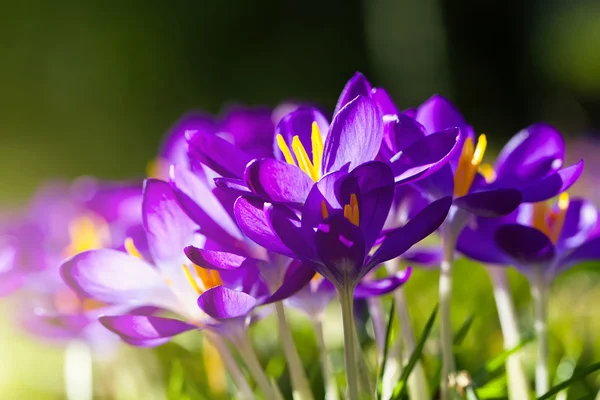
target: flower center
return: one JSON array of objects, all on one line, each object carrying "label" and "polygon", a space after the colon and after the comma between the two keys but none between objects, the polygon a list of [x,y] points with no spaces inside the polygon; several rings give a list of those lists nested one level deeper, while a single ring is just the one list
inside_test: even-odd
[{"label": "flower center", "polygon": [[[284,156],[287,163],[292,165],[296,165],[311,178],[315,183],[321,176],[321,166],[324,147],[319,127],[317,123],[313,121],[311,135],[312,155],[312,162],[310,159],[302,143],[297,135],[293,136],[292,143],[292,150],[291,152],[282,135],[278,134],[276,138],[277,144]],[[294,155],[297,162],[294,159]]]},{"label": "flower center", "polygon": [[558,210],[554,210],[550,209],[548,202],[544,201],[533,204],[532,226],[547,235],[553,243],[556,243],[559,237],[564,224],[565,218],[569,205],[569,194],[565,192],[560,195],[558,201]]},{"label": "flower center", "polygon": [[[345,205],[343,210],[345,218],[349,221],[356,226],[359,226],[360,216],[358,202],[356,194],[352,193],[350,197],[350,203]],[[324,219],[328,218],[329,214],[326,203],[322,199],[321,206],[322,218]]]},{"label": "flower center", "polygon": [[475,147],[473,141],[470,137],[465,140],[454,178],[454,196],[457,197],[463,196],[468,193],[477,172],[481,164],[487,145],[487,139],[485,134],[481,134],[478,139]]},{"label": "flower center", "polygon": [[79,217],[70,222],[68,228],[70,240],[70,244],[64,249],[65,256],[69,257],[88,250],[97,249],[105,247],[110,243],[110,232],[107,224],[102,217],[92,214],[88,214]]}]

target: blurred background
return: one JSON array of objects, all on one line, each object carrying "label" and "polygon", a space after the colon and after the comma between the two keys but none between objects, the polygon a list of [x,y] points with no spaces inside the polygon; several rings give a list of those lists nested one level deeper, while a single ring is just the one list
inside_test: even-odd
[{"label": "blurred background", "polygon": [[[0,21],[0,204],[5,207],[19,206],[47,179],[92,175],[109,179],[143,177],[166,129],[183,113],[194,108],[216,113],[230,103],[275,105],[284,100],[309,100],[332,110],[342,87],[355,71],[362,71],[374,85],[386,87],[402,109],[420,104],[435,92],[449,96],[478,131],[487,133],[493,148],[499,149],[510,136],[532,123],[543,119],[556,125],[573,142],[571,160],[584,155],[592,164],[598,153],[594,141],[600,127],[600,4],[597,0],[478,1],[474,0],[368,1],[245,1],[211,2],[203,0],[170,2],[150,0],[90,2],[24,0],[3,3]],[[578,340],[600,328],[594,305],[600,304],[597,267],[589,266],[571,272],[556,283],[550,317],[558,333],[553,340],[555,363],[567,356],[587,363],[600,354],[599,342]],[[5,316],[0,337],[0,398],[23,398],[32,392],[62,399],[60,378],[63,350],[28,340]],[[472,313],[477,317],[460,359],[465,367],[476,368],[502,349],[489,278],[481,267],[466,263],[459,264],[456,295],[458,325]],[[436,302],[436,271],[421,271],[408,287],[418,330]],[[528,287],[522,278],[511,272],[511,280],[525,329],[530,328]],[[583,180],[578,190],[595,190],[597,183]],[[311,332],[298,338],[314,349]],[[10,300],[2,307],[10,314]],[[600,385],[592,380],[580,385]]]}]

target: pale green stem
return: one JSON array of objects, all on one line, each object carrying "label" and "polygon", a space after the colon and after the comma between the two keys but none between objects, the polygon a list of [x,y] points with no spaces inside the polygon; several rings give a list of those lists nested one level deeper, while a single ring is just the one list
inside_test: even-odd
[{"label": "pale green stem", "polygon": [[228,371],[238,391],[239,398],[243,400],[250,400],[254,398],[254,394],[238,364],[232,354],[226,343],[217,335],[207,334],[207,340],[216,348]]},{"label": "pale green stem", "polygon": [[440,268],[439,293],[439,301],[441,325],[442,374],[440,388],[441,400],[450,400],[449,376],[454,373],[455,367],[453,352],[453,335],[451,321],[451,304],[452,282],[452,272],[455,248],[455,238],[447,230],[442,234],[443,256]]},{"label": "pale green stem", "polygon": [[549,383],[548,360],[549,352],[548,339],[547,316],[547,286],[541,273],[537,271],[534,281],[531,286],[532,297],[534,308],[534,328],[536,333],[537,343],[536,382],[535,381],[536,392],[536,396],[539,397],[544,394],[549,390]]},{"label": "pale green stem", "polygon": [[325,400],[338,400],[339,398],[338,389],[336,381],[332,371],[331,364],[325,341],[324,334],[322,315],[320,315],[313,319],[313,323],[317,345],[319,352],[322,376],[325,387]]},{"label": "pale green stem", "polygon": [[74,339],[68,343],[65,351],[64,370],[64,380],[67,400],[91,400],[93,397],[93,372],[92,367],[93,361],[90,346],[82,340]]},{"label": "pale green stem", "polygon": [[[413,330],[408,306],[405,295],[404,288],[400,286],[394,293],[397,314],[400,322],[400,335],[404,340],[405,348],[405,352],[408,356],[412,355],[416,348],[416,341]],[[420,359],[416,364],[408,379],[408,386],[409,398],[415,400],[426,400],[430,399],[428,384],[424,369]]]},{"label": "pale green stem", "polygon": [[358,354],[357,343],[355,336],[355,326],[353,304],[353,288],[345,288],[339,291],[338,289],[343,321],[344,343],[345,364],[348,390],[348,400],[359,400],[359,378],[358,374],[359,362],[357,359]]},{"label": "pale green stem", "polygon": [[282,302],[277,302],[275,306],[278,320],[278,325],[280,338],[290,373],[294,399],[305,400],[313,400],[313,395],[300,358],[292,336],[291,330],[287,322]]},{"label": "pale green stem", "polygon": [[[488,268],[493,285],[494,295],[504,342],[504,349],[508,350],[518,346],[521,341],[521,337],[517,322],[517,318],[508,283],[506,269],[499,267]],[[529,389],[528,384],[523,366],[520,352],[516,352],[508,357],[505,364],[507,372],[509,399],[514,400],[529,399]]]},{"label": "pale green stem", "polygon": [[267,399],[274,399],[278,398],[277,390],[273,388],[261,365],[255,352],[246,334],[240,334],[234,342],[246,364],[250,373]]},{"label": "pale green stem", "polygon": [[375,341],[378,351],[378,355],[379,359],[382,359],[385,345],[386,323],[383,317],[383,308],[382,303],[380,298],[375,297],[367,298],[367,304],[369,309],[369,313],[371,317]]}]

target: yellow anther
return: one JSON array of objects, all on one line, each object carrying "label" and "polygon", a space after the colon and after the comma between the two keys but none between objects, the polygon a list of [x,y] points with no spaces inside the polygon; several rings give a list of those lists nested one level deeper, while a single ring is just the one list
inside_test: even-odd
[{"label": "yellow anther", "polygon": [[479,173],[481,173],[484,177],[487,183],[490,183],[496,180],[496,173],[492,165],[488,163],[481,163],[479,167]]},{"label": "yellow anther", "polygon": [[284,156],[287,163],[292,165],[296,165],[290,150],[283,137],[281,134],[277,134],[276,139],[279,148],[282,152]]},{"label": "yellow anther", "polygon": [[485,135],[481,134],[478,139],[476,146],[474,147],[472,139],[468,137],[465,141],[455,174],[454,181],[454,196],[463,196],[468,193],[481,163],[487,146],[487,139]]},{"label": "yellow anther", "polygon": [[356,194],[351,194],[350,200],[350,204],[344,206],[344,217],[356,226],[359,226],[360,216],[357,198]]},{"label": "yellow anther", "polygon": [[565,211],[567,210],[569,206],[570,200],[569,196],[567,192],[564,192],[559,195],[558,206],[560,210],[564,212]]},{"label": "yellow anther", "polygon": [[327,206],[324,200],[322,200],[321,205],[322,218],[324,219],[328,218],[329,212],[328,214]]},{"label": "yellow anther", "polygon": [[316,170],[298,136],[294,136],[292,142],[292,148],[296,157],[298,161],[298,165],[306,174],[310,176],[313,181],[317,181],[319,178],[319,171]]},{"label": "yellow anther", "polygon": [[105,247],[110,242],[110,235],[108,227],[105,221],[101,217],[86,215],[88,216],[82,216],[74,220],[69,224],[68,228],[70,239],[70,245],[64,250],[67,257],[85,251]]},{"label": "yellow anther", "polygon": [[553,243],[557,242],[565,222],[566,213],[568,209],[569,205],[569,197],[568,193],[564,192],[559,195],[558,206],[559,210],[553,213],[550,226],[550,238]]},{"label": "yellow anther", "polygon": [[219,274],[217,270],[211,270],[203,268],[197,265],[194,265],[195,270],[202,284],[202,290],[205,291],[209,289],[222,284],[222,281]]},{"label": "yellow anther", "polygon": [[201,289],[198,285],[195,279],[190,272],[188,268],[184,263],[183,265],[183,269],[185,274],[188,281],[194,289],[198,294],[202,294],[203,291]]},{"label": "yellow anther", "polygon": [[135,245],[134,241],[131,237],[127,237],[124,242],[124,247],[127,253],[132,256],[142,259],[144,259],[142,255]]},{"label": "yellow anther", "polygon": [[313,166],[316,173],[320,176],[322,164],[323,149],[324,147],[319,127],[317,123],[313,121],[312,125],[311,138],[312,151],[313,157]]}]

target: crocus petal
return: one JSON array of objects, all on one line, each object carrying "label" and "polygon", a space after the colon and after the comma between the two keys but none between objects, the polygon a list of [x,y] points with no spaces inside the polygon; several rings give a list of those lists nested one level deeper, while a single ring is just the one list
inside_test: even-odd
[{"label": "crocus petal", "polygon": [[424,127],[414,119],[404,114],[388,116],[384,117],[384,135],[383,140],[389,150],[394,154],[407,148],[415,142],[423,138],[427,133]]},{"label": "crocus petal", "polygon": [[388,277],[377,280],[367,280],[363,279],[355,288],[354,297],[358,299],[384,295],[393,291],[405,283],[411,275],[412,271],[412,267],[407,267],[404,271]]},{"label": "crocus petal", "polygon": [[237,241],[243,241],[244,237],[235,223],[213,193],[210,187],[201,180],[191,171],[180,165],[174,165],[171,169],[171,183],[176,188],[174,192],[181,206],[189,216],[198,225],[200,232],[208,236],[213,240],[231,245]]},{"label": "crocus petal", "polygon": [[395,115],[400,113],[396,106],[393,100],[389,94],[385,89],[378,87],[371,89],[370,97],[375,101],[382,111],[384,115]]},{"label": "crocus petal", "polygon": [[446,165],[441,167],[438,171],[423,179],[418,180],[415,184],[425,196],[434,199],[452,195],[454,188],[454,175],[450,165]]},{"label": "crocus petal", "polygon": [[253,192],[258,194],[268,201],[299,206],[303,204],[314,182],[308,175],[299,168],[293,165],[273,159],[259,159],[249,163],[245,171],[244,177],[247,185]]},{"label": "crocus petal", "polygon": [[256,265],[257,260],[248,257],[226,252],[201,249],[193,246],[187,246],[184,251],[188,258],[195,264],[204,268],[211,269],[228,271],[232,271],[242,267],[246,267],[250,265]]},{"label": "crocus petal", "polygon": [[214,181],[216,187],[221,189],[224,191],[237,194],[238,196],[242,195],[260,198],[260,197],[251,191],[246,185],[245,181],[241,179],[233,178],[215,178]]},{"label": "crocus petal", "polygon": [[334,171],[324,176],[315,184],[314,184],[307,197],[302,210],[302,226],[314,228],[324,219],[323,214],[323,202],[327,210],[343,208],[338,198],[340,186],[344,178],[349,175],[343,171]]},{"label": "crocus petal", "polygon": [[83,297],[90,297],[99,301],[108,303],[129,304],[133,306],[144,305],[152,305],[172,310],[177,301],[158,271],[148,263],[138,258],[119,251],[108,249],[101,249],[80,253],[64,262],[61,268],[61,274],[65,282],[74,290]]},{"label": "crocus petal", "polygon": [[443,255],[442,249],[439,247],[419,247],[417,248],[411,248],[401,256],[402,260],[413,264],[417,264],[426,267],[433,266],[437,267],[441,263]]},{"label": "crocus petal", "polygon": [[98,319],[106,328],[120,336],[128,339],[145,341],[172,337],[179,334],[187,331],[199,329],[197,326],[189,324],[179,320],[154,316],[138,315],[120,315],[116,316],[103,316]]},{"label": "crocus petal", "polygon": [[565,143],[560,133],[553,127],[544,123],[538,123],[520,131],[506,144],[498,156],[494,167],[498,181],[511,180],[522,182],[533,179],[538,179],[558,170],[562,166],[565,153]]},{"label": "crocus petal", "polygon": [[316,249],[319,256],[324,265],[323,267],[313,267],[321,274],[337,286],[357,282],[367,273],[362,271],[363,263],[366,253],[365,245],[360,228],[354,225],[343,216],[338,214],[328,218],[318,227],[315,237]]},{"label": "crocus petal", "polygon": [[449,100],[442,96],[436,94],[421,105],[417,110],[415,118],[418,122],[424,126],[427,131],[431,133],[435,132],[439,132],[449,128],[459,127],[465,136],[466,134],[466,122],[464,118],[458,110]]},{"label": "crocus petal", "polygon": [[390,161],[392,169],[396,178],[397,184],[413,182],[419,179],[423,179],[435,173],[448,163],[448,162],[460,146],[461,142],[461,133],[459,129],[454,128],[426,136],[421,139],[416,141],[402,151],[393,156]]},{"label": "crocus petal", "polygon": [[205,291],[198,299],[198,306],[209,316],[218,320],[222,320],[247,316],[256,305],[256,299],[245,293],[232,290],[222,286],[218,286]]},{"label": "crocus petal", "polygon": [[204,164],[211,169],[224,177],[237,178],[242,178],[246,165],[253,157],[228,141],[212,133],[198,132],[192,136],[188,138],[189,152],[190,159],[194,159]]},{"label": "crocus petal", "polygon": [[[306,260],[317,260],[318,258],[315,252],[313,240],[313,231],[311,227],[302,224],[294,213],[287,207],[280,205],[273,205],[266,209],[267,218],[273,231],[288,250],[287,253],[280,253],[297,259]],[[273,251],[278,252],[268,242],[265,246]]]},{"label": "crocus petal", "polygon": [[455,205],[473,214],[484,217],[496,217],[509,214],[517,208],[521,202],[522,198],[521,191],[514,189],[493,189],[491,190],[467,194],[454,200]]},{"label": "crocus petal", "polygon": [[[276,134],[280,134],[290,149],[294,136],[298,136],[299,140],[303,145],[310,159],[313,160],[312,145],[312,128],[313,122],[316,122],[321,134],[322,140],[325,140],[329,127],[329,122],[318,109],[310,107],[302,107],[286,115],[279,123],[276,130]],[[274,145],[274,153],[276,158],[281,161],[286,161],[275,139]],[[299,162],[292,151],[292,156],[297,166]]]},{"label": "crocus petal", "polygon": [[563,225],[556,246],[561,249],[572,249],[581,245],[591,236],[597,227],[598,219],[598,211],[592,202],[583,199],[577,198],[571,200],[567,209]]},{"label": "crocus petal", "polygon": [[227,108],[225,112],[219,128],[219,133],[228,135],[236,146],[253,157],[273,157],[271,144],[275,127],[273,122],[271,108],[262,106],[254,107],[246,107],[235,105]]},{"label": "crocus petal", "polygon": [[499,227],[496,231],[495,236],[496,245],[513,259],[515,260],[518,266],[525,266],[545,262],[552,260],[555,254],[555,250],[554,246],[548,237],[540,231],[532,227],[516,224],[508,224]]},{"label": "crocus petal", "polygon": [[567,254],[564,258],[557,262],[557,268],[554,274],[557,274],[567,269],[584,262],[595,261],[600,260],[600,237],[595,237],[575,249],[571,252]]},{"label": "crocus petal", "polygon": [[334,111],[334,116],[346,105],[358,96],[369,96],[371,92],[371,86],[365,76],[359,72],[356,72],[352,78],[347,82],[341,93]]},{"label": "crocus petal", "polygon": [[152,348],[161,346],[169,342],[172,338],[163,338],[147,340],[134,339],[130,338],[120,337],[124,342],[132,346],[143,348]]},{"label": "crocus petal", "polygon": [[365,162],[374,160],[380,149],[383,133],[382,113],[374,101],[367,97],[359,96],[341,109],[334,117],[324,145],[322,168],[324,173],[338,170],[347,165],[350,170]]},{"label": "crocus petal", "polygon": [[484,263],[500,265],[509,265],[511,262],[510,257],[496,245],[494,236],[501,223],[498,218],[476,218],[473,223],[466,226],[459,235],[456,246],[457,250],[473,260]]},{"label": "crocus petal", "polygon": [[175,265],[178,270],[181,266],[180,260],[185,260],[183,248],[197,241],[195,231],[198,227],[180,207],[172,187],[166,182],[149,178],[144,184],[144,197],[142,207],[143,223],[148,237],[149,251],[160,269]]},{"label": "crocus petal", "polygon": [[271,303],[283,300],[297,293],[311,281],[315,275],[315,271],[308,265],[300,262],[295,262],[296,265],[291,272],[287,273],[283,283],[274,293],[263,302],[263,304]]},{"label": "crocus petal", "polygon": [[527,186],[519,188],[522,193],[523,198],[523,202],[537,202],[549,199],[569,189],[577,180],[583,171],[584,163],[582,159],[579,163],[569,166],[527,185]]},{"label": "crocus petal", "polygon": [[292,254],[290,250],[273,231],[264,210],[265,206],[264,202],[259,200],[241,197],[235,202],[234,211],[237,222],[243,232],[253,241],[261,246],[269,249],[274,252],[286,255]]},{"label": "crocus petal", "polygon": [[406,251],[411,247],[425,238],[435,231],[444,221],[452,203],[452,198],[448,196],[434,202],[429,205],[403,226],[394,230],[383,242],[368,261],[368,271],[381,263],[397,257]]},{"label": "crocus petal", "polygon": [[160,158],[174,164],[185,164],[188,158],[187,153],[188,149],[186,136],[192,136],[197,132],[207,132],[211,133],[215,131],[216,125],[212,116],[202,112],[194,111],[184,115],[169,128],[165,141],[161,144],[159,152]]}]

